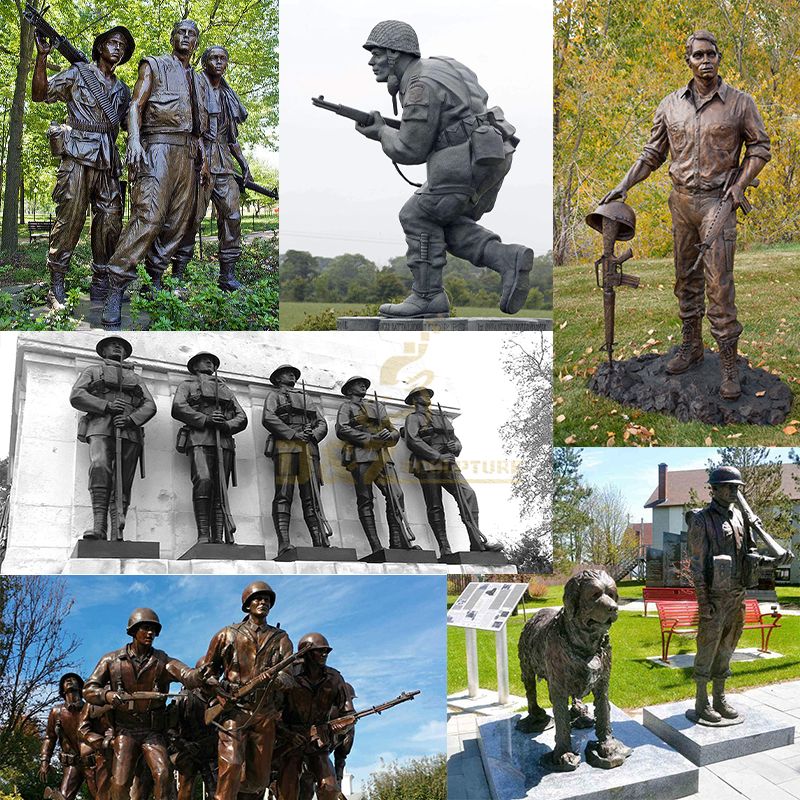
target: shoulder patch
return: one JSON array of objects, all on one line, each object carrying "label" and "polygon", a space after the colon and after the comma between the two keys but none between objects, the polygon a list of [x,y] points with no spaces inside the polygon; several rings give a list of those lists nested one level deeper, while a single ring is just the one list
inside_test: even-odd
[{"label": "shoulder patch", "polygon": [[414,83],[409,88],[404,95],[403,102],[404,106],[411,105],[428,105],[429,102],[428,91],[424,84],[420,83]]}]

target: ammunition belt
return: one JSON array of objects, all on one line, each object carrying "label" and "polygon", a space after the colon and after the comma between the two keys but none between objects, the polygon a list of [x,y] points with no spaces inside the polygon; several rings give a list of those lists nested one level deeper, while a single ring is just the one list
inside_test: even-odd
[{"label": "ammunition belt", "polygon": [[112,126],[111,123],[107,122],[82,121],[69,117],[67,124],[71,127],[77,130],[90,132],[107,133],[116,130],[116,126]]},{"label": "ammunition belt", "polygon": [[114,716],[115,725],[123,729],[136,730],[147,730],[155,732],[162,732],[166,730],[167,724],[166,709],[158,709],[151,711],[138,712],[125,709],[115,709]]},{"label": "ammunition belt", "polygon": [[62,766],[73,766],[80,765],[81,759],[79,755],[72,753],[68,753],[60,752],[59,759]]}]

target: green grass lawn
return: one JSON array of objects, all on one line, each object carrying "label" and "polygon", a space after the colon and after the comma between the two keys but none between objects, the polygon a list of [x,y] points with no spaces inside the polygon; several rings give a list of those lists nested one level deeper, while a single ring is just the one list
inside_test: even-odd
[{"label": "green grass lawn", "polygon": [[[699,423],[681,423],[669,416],[644,412],[589,393],[585,383],[606,354],[599,352],[604,340],[602,290],[596,287],[592,263],[580,263],[555,268],[556,311],[555,315],[554,390],[555,408],[554,443],[581,446],[605,445],[613,435],[615,445],[656,444],[678,446],[761,445],[792,446],[800,442],[800,433],[784,433],[781,427],[734,425],[715,427]],[[800,417],[797,399],[800,394],[800,283],[797,279],[797,249],[756,249],[737,255],[735,270],[739,318],[744,327],[739,350],[753,365],[769,369],[788,383],[795,397],[795,410],[787,422]],[[616,295],[615,359],[625,359],[646,353],[664,353],[680,341],[680,324],[673,289],[673,263],[670,258],[627,262],[626,270],[641,277],[643,283],[638,289],[620,288]],[[704,340],[707,346],[714,344],[704,319]],[[632,432],[631,423],[644,428],[648,433]],[[631,435],[625,440],[626,428]]]},{"label": "green grass lawn", "polygon": [[[357,312],[364,309],[365,303],[287,302],[280,303],[280,330],[295,330],[302,321],[306,315],[316,315],[333,308],[338,316],[350,312]],[[466,306],[459,306],[455,309],[458,316],[469,317],[501,316],[506,317],[496,308],[486,308]],[[529,318],[552,318],[553,314],[552,310],[535,310],[523,309],[514,316]]]}]

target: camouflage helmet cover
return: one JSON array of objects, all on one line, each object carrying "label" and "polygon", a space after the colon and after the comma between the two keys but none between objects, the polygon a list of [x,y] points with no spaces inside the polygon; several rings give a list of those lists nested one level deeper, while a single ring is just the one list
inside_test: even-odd
[{"label": "camouflage helmet cover", "polygon": [[420,57],[420,49],[417,35],[413,28],[405,22],[394,20],[385,20],[376,24],[362,47],[367,50],[371,50],[375,47],[389,49],[410,54],[418,58]]}]

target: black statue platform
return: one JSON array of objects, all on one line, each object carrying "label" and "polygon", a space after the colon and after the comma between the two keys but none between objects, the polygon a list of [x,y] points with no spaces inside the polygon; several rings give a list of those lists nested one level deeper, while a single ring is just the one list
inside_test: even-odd
[{"label": "black statue platform", "polygon": [[426,550],[400,549],[393,549],[385,548],[358,559],[365,563],[436,563],[436,556],[434,551]]},{"label": "black statue platform", "polygon": [[665,369],[666,362],[674,355],[675,349],[665,355],[649,354],[622,361],[615,361],[610,371],[608,362],[603,362],[588,382],[588,388],[596,394],[608,397],[625,405],[671,415],[683,422],[698,421],[710,424],[728,424],[741,423],[767,425],[778,425],[785,421],[791,410],[792,394],[788,386],[777,377],[759,368],[752,367],[742,357],[737,360],[742,388],[742,395],[735,401],[724,400],[719,394],[720,380],[719,354],[706,349],[704,361],[680,375],[668,375]]},{"label": "black statue platform", "polygon": [[177,559],[179,560],[204,559],[219,560],[266,560],[265,549],[263,545],[246,545],[215,543],[196,543]]},{"label": "black statue platform", "polygon": [[438,559],[439,563],[459,565],[503,566],[507,565],[510,563],[507,557],[503,553],[494,551],[465,551],[461,552],[456,552],[442,556]]},{"label": "black statue platform", "polygon": [[274,558],[275,561],[283,562],[302,561],[357,561],[357,553],[354,548],[318,547],[300,546],[302,547],[292,547]]},{"label": "black statue platform", "polygon": [[101,558],[124,559],[160,559],[160,542],[142,541],[114,541],[91,539],[79,539],[72,553],[72,558],[89,558],[96,559]]}]

